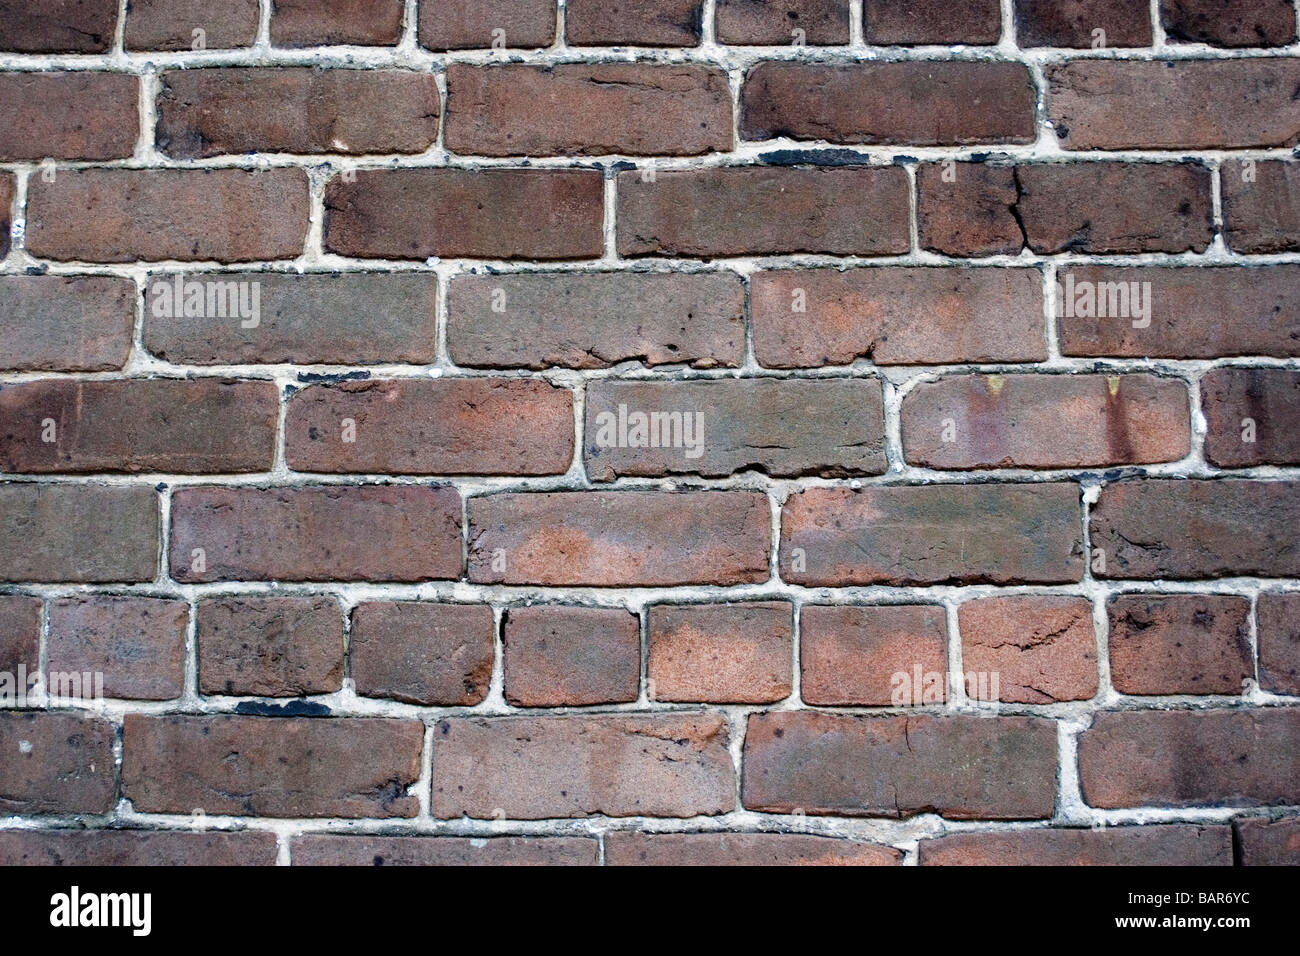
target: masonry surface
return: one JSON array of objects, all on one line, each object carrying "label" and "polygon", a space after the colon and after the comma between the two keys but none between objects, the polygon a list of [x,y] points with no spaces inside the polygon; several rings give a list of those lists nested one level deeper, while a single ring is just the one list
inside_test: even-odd
[{"label": "masonry surface", "polygon": [[325,0],[0,0],[0,863],[1163,864],[1300,863],[1300,43],[1292,0],[641,0]]}]

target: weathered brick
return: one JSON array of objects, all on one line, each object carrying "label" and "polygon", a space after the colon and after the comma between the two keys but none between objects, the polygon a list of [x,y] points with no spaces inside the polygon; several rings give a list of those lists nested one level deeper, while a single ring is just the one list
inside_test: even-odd
[{"label": "weathered brick", "polygon": [[393,70],[235,67],[165,71],[159,78],[157,145],[166,155],[187,159],[256,152],[281,153],[420,153],[432,145],[437,135],[439,108],[437,88],[432,74]]},{"label": "weathered brick", "polygon": [[947,640],[944,608],[934,605],[825,606],[807,605],[802,608],[800,619],[801,692],[805,703],[826,706],[908,706],[944,702],[947,698]]},{"label": "weathered brick", "polygon": [[767,496],[746,491],[709,491],[687,492],[629,491],[607,492],[504,493],[471,498],[467,504],[469,523],[469,580],[478,583],[532,584],[610,587],[756,583],[767,579],[770,544],[770,520]]},{"label": "weathered brick", "polygon": [[1144,374],[1110,375],[958,375],[918,385],[905,396],[901,414],[905,457],[909,463],[939,469],[1024,468],[1069,468],[1176,461],[1188,455],[1191,445],[1189,398],[1185,381]]},{"label": "weathered brick", "polygon": [[14,202],[16,194],[14,177],[8,173],[0,173],[0,255],[6,255],[10,250]]},{"label": "weathered brick", "polygon": [[461,501],[455,489],[407,485],[397,486],[365,485],[280,488],[203,487],[178,489],[172,498],[171,577],[183,582],[235,580],[338,581],[415,581],[457,578],[461,572]]},{"label": "weathered brick", "polygon": [[1048,67],[1045,74],[1049,84],[1048,112],[1062,146],[1067,149],[1173,149],[1290,146],[1300,140],[1300,104],[1290,97],[1300,79],[1300,59],[1134,61],[1081,59]]},{"label": "weathered brick", "polygon": [[434,728],[432,811],[437,818],[490,818],[499,813],[510,819],[538,819],[595,815],[687,817],[725,813],[734,809],[735,772],[729,752],[726,720],[717,714],[664,714],[537,717],[533,718],[457,718],[440,721]]},{"label": "weathered brick", "polygon": [[782,601],[701,605],[658,605],[649,609],[649,675],[651,699],[663,701],[724,703],[770,703],[785,699],[792,691],[792,606]]},{"label": "weathered brick", "polygon": [[953,583],[1056,583],[1080,580],[1082,573],[1078,487],[1069,483],[1037,483],[1021,485],[949,484],[908,487],[872,487],[857,491],[841,488],[814,488],[793,493],[783,507],[780,560],[782,578],[795,584],[831,586],[879,584],[906,585]]},{"label": "weathered brick", "polygon": [[634,831],[615,831],[606,835],[606,865],[675,866],[897,866],[902,860],[901,852],[891,847],[845,839],[790,833],[649,833]]},{"label": "weathered brick", "polygon": [[1145,711],[1097,713],[1091,728],[1080,735],[1078,749],[1081,792],[1088,805],[1101,808],[1140,806],[1171,807],[1203,806],[1291,805],[1300,801],[1300,708],[1271,708],[1248,711]]},{"label": "weathered brick", "polygon": [[483,839],[464,837],[354,836],[309,835],[294,838],[291,851],[293,865],[336,866],[519,866],[595,865],[599,846],[597,840],[584,837],[495,837]]},{"label": "weathered brick", "polygon": [[1296,9],[1290,0],[1160,0],[1160,17],[1168,40],[1174,42],[1204,43],[1222,47],[1255,47],[1284,46],[1296,41]]},{"label": "weathered brick", "polygon": [[1101,44],[1107,47],[1132,47],[1149,46],[1154,38],[1149,5],[1141,0],[1014,0],[1017,41],[1021,47],[1062,47],[1085,48]]},{"label": "weathered brick", "polygon": [[1206,459],[1220,467],[1247,467],[1265,464],[1300,464],[1300,385],[1300,372],[1287,369],[1241,368],[1226,367],[1209,370],[1201,381],[1203,411],[1208,424],[1205,446]]},{"label": "weathered brick", "polygon": [[1248,819],[1234,821],[1240,855],[1240,863],[1244,866],[1300,866],[1300,817],[1288,817],[1273,821],[1266,819]]},{"label": "weathered brick", "polygon": [[1227,826],[1174,824],[1112,827],[1101,829],[1026,829],[998,832],[952,834],[936,839],[922,840],[919,845],[919,862],[923,866],[1233,866],[1233,844],[1231,831]]},{"label": "weathered brick", "polygon": [[961,256],[1015,255],[1026,245],[1027,235],[1015,211],[1019,196],[1014,168],[976,163],[922,164],[917,167],[917,219],[920,244],[925,249]]},{"label": "weathered brick", "polygon": [[1027,143],[1035,140],[1035,90],[1027,67],[1017,63],[920,61],[835,64],[764,62],[749,70],[741,94],[741,137],[749,141],[782,137],[843,143],[890,144],[926,146],[980,143]]},{"label": "weathered brick", "polygon": [[397,44],[403,35],[404,0],[277,0],[273,1],[270,23],[271,42],[277,46],[300,47],[339,44],[376,46]]},{"label": "weathered brick", "polygon": [[[1092,604],[1086,598],[1036,595],[982,598],[963,603],[958,610],[964,672],[976,674],[976,682],[967,678],[967,695],[1015,703],[1045,704],[1094,698],[1098,689],[1097,639],[1092,619]],[[984,685],[990,692],[981,695]]]},{"label": "weathered brick", "polygon": [[[1274,253],[1300,250],[1300,163],[1282,162],[1227,161],[1221,170],[1226,242],[1238,253]],[[1245,324],[1234,322],[1234,328]]]},{"label": "weathered brick", "polygon": [[870,255],[904,254],[908,249],[909,200],[906,173],[900,167],[792,168],[749,166],[658,172],[653,181],[643,180],[640,171],[620,172],[617,181],[618,252],[624,256],[669,255],[705,257],[810,252]]},{"label": "weathered brick", "polygon": [[308,224],[309,205],[307,176],[303,169],[275,168],[258,171],[231,169],[84,169],[59,172],[52,183],[35,176],[29,183],[27,247],[33,256],[58,260],[82,260],[111,263],[144,260],[219,260],[233,262],[297,257],[302,252]]},{"label": "weathered brick", "polygon": [[185,645],[190,609],[186,601],[129,596],[95,595],[53,600],[49,610],[49,673],[101,674],[104,697],[149,700],[174,700],[184,691]]},{"label": "weathered brick", "polygon": [[956,819],[1028,819],[1050,817],[1054,811],[1057,756],[1055,723],[1030,717],[861,717],[804,711],[787,711],[750,715],[744,746],[742,799],[746,809],[782,813],[796,811],[829,815],[903,817],[929,812]]},{"label": "weathered brick", "polygon": [[119,0],[0,0],[0,50],[22,53],[105,53],[112,47],[118,16]]},{"label": "weathered brick", "polygon": [[344,659],[343,617],[337,601],[329,597],[249,597],[212,598],[197,604],[198,687],[201,694],[270,697],[292,697],[337,692],[342,686]]},{"label": "weathered brick", "polygon": [[403,602],[368,602],[357,605],[352,614],[351,647],[352,674],[358,695],[394,699],[414,704],[452,706],[478,704],[486,697],[494,661],[494,626],[492,610],[488,606]]},{"label": "weathered brick", "polygon": [[157,572],[159,518],[157,494],[151,487],[22,483],[0,484],[0,580],[17,581],[98,583],[107,582],[141,582],[153,580]]},{"label": "weathered brick", "polygon": [[0,158],[9,161],[53,159],[80,160],[107,160],[131,157],[139,130],[138,78],[130,75],[86,71],[62,73],[0,73],[0,111],[7,119],[0,127]]},{"label": "weathered brick", "polygon": [[123,724],[122,792],[138,811],[188,814],[201,807],[208,814],[283,817],[415,817],[418,807],[416,798],[406,793],[419,777],[424,725],[417,721],[376,718],[317,719],[313,718],[269,718],[227,715],[201,716],[153,716],[127,714]]},{"label": "weathered brick", "polygon": [[755,469],[774,476],[879,474],[885,471],[883,402],[880,381],[865,379],[816,380],[724,379],[688,382],[659,382],[612,380],[595,382],[587,389],[585,459],[589,475],[598,482],[624,475],[694,474],[719,476]]},{"label": "weathered brick", "polygon": [[719,43],[738,45],[791,45],[799,41],[812,45],[843,45],[848,43],[850,35],[848,0],[791,0],[785,3],[773,3],[768,0],[716,0],[715,33]]},{"label": "weathered brick", "polygon": [[1133,594],[1112,596],[1108,606],[1111,683],[1119,693],[1142,695],[1177,694],[1242,694],[1244,681],[1255,676],[1249,630],[1250,602],[1246,598],[1220,595],[1182,594],[1161,595]]},{"label": "weathered brick", "polygon": [[1265,690],[1279,694],[1300,695],[1300,593],[1260,593],[1257,604],[1257,618],[1260,686]]},{"label": "weathered brick", "polygon": [[[130,352],[135,314],[135,286],[131,280],[112,277],[71,277],[40,275],[13,275],[0,277],[0,328],[5,344],[0,365],[13,370],[66,371],[102,371],[122,368]],[[7,220],[7,212],[0,212],[0,220]]]},{"label": "weathered brick", "polygon": [[251,46],[256,41],[260,17],[259,0],[131,0],[128,7],[124,40],[126,50],[186,51],[190,50],[234,48]]},{"label": "weathered brick", "polygon": [[701,41],[703,0],[566,0],[566,41],[573,46],[612,46],[616,45],[678,47],[695,46]]},{"label": "weathered brick", "polygon": [[0,753],[5,754],[5,782],[0,798],[0,811],[8,815],[64,813],[102,814],[111,811],[114,805],[116,789],[113,753],[114,727],[109,721],[63,713],[29,711],[21,712],[0,712]]},{"label": "weathered brick", "polygon": [[1300,541],[1291,533],[1300,517],[1300,484],[1282,481],[1148,479],[1107,485],[1091,514],[1091,545],[1105,553],[1105,568],[1096,570],[1100,577],[1154,579],[1218,578],[1245,575],[1292,578],[1300,574]]},{"label": "weathered brick", "polygon": [[46,831],[20,830],[0,831],[0,864],[11,866],[137,867],[142,866],[274,866],[278,852],[276,835],[270,832],[244,831],[233,832],[219,831],[190,832],[123,829]]},{"label": "weathered brick", "polygon": [[539,380],[473,378],[469,379],[362,381],[311,386],[292,395],[285,422],[286,460],[291,469],[312,472],[423,474],[564,474],[574,457],[573,392]]},{"label": "weathered brick", "polygon": [[1001,12],[998,0],[872,0],[864,4],[863,38],[870,45],[975,44],[997,44],[1001,34]]},{"label": "weathered brick", "polygon": [[212,379],[169,379],[78,381],[51,379],[0,387],[0,467],[12,472],[91,472],[95,471],[208,473],[251,472],[269,469],[273,465],[279,397],[274,383]]},{"label": "weathered brick", "polygon": [[42,601],[37,598],[18,595],[0,595],[0,672],[10,675],[8,680],[15,682],[9,686],[0,678],[0,701],[7,695],[11,702],[13,697],[30,689],[30,683],[25,687],[19,686],[17,674],[21,665],[29,677],[33,677],[39,673],[39,653]]},{"label": "weathered brick", "polygon": [[515,706],[560,707],[634,701],[638,697],[640,678],[640,629],[638,616],[621,609],[577,607],[533,606],[508,610],[503,628],[505,698]]},{"label": "weathered brick", "polygon": [[555,0],[442,0],[436,3],[420,2],[418,28],[420,45],[432,50],[469,49],[488,49],[497,39],[505,48],[529,48],[544,47],[553,43],[556,37],[557,15]]},{"label": "weathered brick", "polygon": [[447,338],[450,355],[460,365],[499,368],[605,368],[627,361],[639,361],[649,366],[680,363],[699,368],[738,367],[744,359],[744,287],[738,276],[728,272],[696,274],[606,273],[565,273],[453,277],[450,285]]},{"label": "weathered brick", "polygon": [[876,365],[1035,361],[1047,358],[1042,311],[1042,277],[1036,269],[988,269],[877,267],[842,271],[833,269],[761,271],[751,277],[751,305],[755,355],[762,365],[774,368],[812,367],[849,364],[866,357]]},{"label": "weathered brick", "polygon": [[431,256],[506,259],[570,259],[599,257],[603,247],[603,181],[599,170],[413,168],[360,171],[351,182],[336,177],[327,184],[325,195],[326,218],[325,245],[330,252],[359,257],[425,259]]}]

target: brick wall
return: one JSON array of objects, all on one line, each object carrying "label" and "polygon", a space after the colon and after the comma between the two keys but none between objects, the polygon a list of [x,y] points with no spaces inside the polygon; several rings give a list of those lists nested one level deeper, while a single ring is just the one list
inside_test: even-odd
[{"label": "brick wall", "polygon": [[903,865],[994,862],[1295,863],[1300,855],[1300,143],[1300,44],[1291,0],[1002,0],[566,0],[329,0],[0,0],[0,682],[1,862],[484,863],[802,862]]}]

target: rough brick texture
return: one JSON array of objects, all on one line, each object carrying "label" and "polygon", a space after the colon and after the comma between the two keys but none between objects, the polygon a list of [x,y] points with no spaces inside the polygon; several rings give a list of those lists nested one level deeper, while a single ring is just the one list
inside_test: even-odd
[{"label": "rough brick texture", "polygon": [[1074,829],[1031,829],[1000,833],[963,833],[921,842],[919,848],[920,865],[943,866],[1231,866],[1233,862],[1232,833],[1225,826],[1153,825],[1143,827],[1119,827],[1100,830]]},{"label": "rough brick texture", "polygon": [[129,280],[107,277],[63,277],[17,275],[0,277],[0,313],[6,346],[1,364],[12,370],[67,371],[104,371],[122,368],[130,352],[134,319],[135,288]]},{"label": "rough brick texture", "polygon": [[599,846],[596,840],[582,837],[558,837],[548,838],[504,837],[484,839],[456,837],[407,837],[307,835],[294,840],[293,865],[336,866],[527,866],[595,865]]},{"label": "rough brick texture", "polygon": [[795,0],[785,3],[773,3],[768,0],[716,0],[715,34],[719,43],[741,45],[790,45],[800,40],[807,44],[820,45],[842,45],[848,43],[850,32],[850,13],[848,0]]},{"label": "rough brick texture", "polygon": [[422,46],[432,50],[483,49],[498,46],[505,48],[526,48],[547,46],[555,40],[556,24],[556,6],[553,0],[446,0],[438,3],[423,2],[419,6],[419,40]]},{"label": "rough brick texture", "polygon": [[149,700],[168,700],[180,697],[184,687],[185,644],[190,612],[187,602],[153,598],[107,596],[87,598],[70,598],[53,601],[49,613],[49,665],[51,690],[55,671],[103,674],[102,689],[104,697]]},{"label": "rough brick texture", "polygon": [[84,831],[0,831],[0,863],[9,866],[24,865],[98,867],[181,866],[273,866],[277,857],[277,842],[274,833],[249,831],[233,832],[212,831],[199,833],[134,829]]},{"label": "rough brick texture", "polygon": [[567,0],[566,5],[566,40],[573,45],[674,47],[695,46],[701,38],[704,3],[700,0]]},{"label": "rough brick texture", "polygon": [[131,0],[128,9],[124,41],[127,50],[176,51],[237,48],[251,46],[257,37],[261,9],[258,0]]},{"label": "rough brick texture", "polygon": [[1153,33],[1149,6],[1138,0],[1013,0],[1018,43],[1023,47],[1134,47],[1150,45]]},{"label": "rough brick texture", "polygon": [[367,602],[353,609],[351,635],[352,678],[360,695],[428,705],[473,705],[485,699],[494,659],[492,609],[483,606],[405,602]]},{"label": "rough brick texture", "polygon": [[1208,426],[1205,454],[1208,460],[1221,467],[1236,468],[1268,464],[1291,465],[1300,464],[1300,435],[1293,425],[1300,420],[1300,372],[1283,369],[1248,369],[1220,368],[1211,370],[1201,381],[1203,410]]},{"label": "rough brick texture", "polygon": [[1108,605],[1111,682],[1117,691],[1128,694],[1240,694],[1245,680],[1253,676],[1249,629],[1250,606],[1247,599],[1210,595],[1123,595],[1113,598]]},{"label": "rough brick texture", "polygon": [[997,43],[1001,33],[1001,12],[998,0],[872,0],[864,4],[863,36],[866,42],[877,45],[965,44],[977,45]]},{"label": "rough brick texture", "polygon": [[620,609],[542,606],[509,610],[503,630],[505,680],[504,691],[507,701],[523,707],[559,707],[630,702],[638,697],[640,678],[640,630],[638,617]]},{"label": "rough brick texture", "polygon": [[947,639],[944,609],[933,605],[827,606],[807,605],[800,612],[800,656],[802,697],[806,703],[824,706],[914,706],[944,703],[948,695]]},{"label": "rough brick texture", "polygon": [[89,72],[63,73],[0,73],[0,109],[6,116],[6,124],[0,128],[0,160],[111,160],[131,157],[138,134],[138,79],[127,75]]},{"label": "rough brick texture", "polygon": [[111,48],[117,23],[119,6],[117,0],[0,0],[0,50],[22,53],[104,53]]},{"label": "rough brick texture", "polygon": [[329,598],[245,597],[212,599],[201,602],[197,609],[198,682],[201,694],[237,696],[289,697],[336,692],[342,685],[344,657],[343,615],[336,601]]},{"label": "rough brick texture", "polygon": [[270,27],[271,40],[277,46],[306,47],[329,44],[378,45],[395,45],[401,39],[404,11],[403,0],[380,0],[376,3],[359,0],[273,0]]},{"label": "rough brick texture", "polygon": [[779,601],[723,605],[656,606],[650,609],[648,677],[651,698],[664,701],[727,703],[768,703],[785,699],[792,690],[792,607]]},{"label": "rough brick texture", "polygon": [[4,791],[0,796],[0,810],[7,814],[107,813],[115,802],[114,758],[112,754],[114,727],[106,720],[63,713],[29,712],[0,712],[0,752],[5,755],[6,778]]},{"label": "rough brick texture", "polygon": [[[1090,601],[1078,597],[1014,597],[981,598],[961,605],[958,614],[964,672],[977,675],[967,688],[968,696],[985,697],[1006,702],[1039,704],[1091,699],[1098,690],[1097,646]],[[996,673],[998,682],[995,691],[992,678]],[[982,686],[978,675],[987,675]]]},{"label": "rough brick texture", "polygon": [[1204,43],[1221,47],[1265,47],[1286,45],[1296,41],[1296,12],[1289,0],[1238,0],[1229,4],[1218,0],[1159,0],[1160,19],[1168,40],[1177,42]]},{"label": "rough brick texture", "polygon": [[1263,161],[1257,163],[1228,161],[1222,171],[1223,199],[1226,239],[1233,250],[1240,253],[1263,253],[1292,252],[1300,250],[1300,163]]},{"label": "rough brick texture", "polygon": [[888,866],[901,863],[901,854],[892,848],[856,841],[795,834],[767,833],[739,833],[655,834],[629,831],[611,833],[606,842],[606,860],[608,865],[637,866]]},{"label": "rough brick texture", "polygon": [[1261,686],[1268,691],[1300,697],[1300,594],[1265,593],[1259,596],[1257,610],[1259,657],[1259,674]]}]

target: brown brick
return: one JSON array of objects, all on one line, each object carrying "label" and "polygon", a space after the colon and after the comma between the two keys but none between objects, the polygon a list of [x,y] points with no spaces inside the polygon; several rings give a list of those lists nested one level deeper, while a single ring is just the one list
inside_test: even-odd
[{"label": "brown brick", "polygon": [[191,813],[198,807],[208,814],[283,817],[415,817],[418,800],[406,792],[419,778],[424,725],[417,721],[375,718],[316,719],[233,716],[153,716],[127,714],[123,726],[123,794],[140,812]]},{"label": "brown brick", "polygon": [[[199,487],[178,489],[173,496],[170,570],[174,579],[184,582],[235,580],[338,581],[415,581],[458,578],[461,572],[461,501],[455,489],[418,486],[363,485],[280,488]],[[195,550],[202,548],[205,570],[198,570]]]},{"label": "brown brick", "polygon": [[508,610],[503,627],[505,696],[512,705],[530,707],[559,707],[636,701],[640,682],[640,629],[638,616],[618,608],[532,606]]},{"label": "brown brick", "polygon": [[1149,4],[1141,0],[1015,0],[1016,40],[1021,47],[1063,47],[1084,48],[1093,47],[1101,38],[1093,34],[1097,30],[1103,30],[1105,47],[1133,47],[1148,46],[1152,43],[1153,35]]},{"label": "brown brick", "polygon": [[969,697],[1015,703],[1044,704],[1093,698],[1098,690],[1097,640],[1092,618],[1092,603],[1083,597],[1033,595],[983,598],[963,603],[957,611],[962,643],[962,661]]},{"label": "brown brick", "polygon": [[1300,464],[1300,389],[1300,372],[1286,369],[1238,368],[1226,367],[1209,370],[1201,381],[1203,410],[1208,424],[1205,447],[1206,459],[1220,467],[1247,467],[1266,464],[1289,465]]},{"label": "brown brick", "polygon": [[[146,700],[174,700],[184,691],[185,646],[189,617],[189,602],[133,596],[92,595],[52,601],[49,612],[49,672],[102,674],[104,697]],[[49,683],[53,693],[55,681],[51,675]]]},{"label": "brown brick", "polygon": [[682,363],[699,368],[738,367],[744,359],[744,287],[738,276],[728,272],[698,274],[604,273],[565,273],[453,277],[450,284],[447,338],[451,358],[460,365],[499,368],[605,368],[627,361],[639,361],[648,366]]},{"label": "brown brick", "polygon": [[702,605],[658,605],[649,610],[649,675],[651,699],[664,701],[723,703],[770,703],[785,699],[792,692],[792,607],[784,601]]},{"label": "brown brick", "polygon": [[20,665],[27,675],[34,678],[39,672],[39,653],[42,601],[37,598],[18,595],[0,595],[0,671],[8,674],[14,683],[8,687],[0,678],[0,701],[12,702],[14,697],[29,690],[31,685],[19,686],[17,677]]},{"label": "brown brick", "polygon": [[[1238,253],[1274,253],[1300,250],[1300,163],[1272,161],[1248,162],[1224,162],[1221,172],[1226,242]],[[1245,323],[1233,323],[1235,328]]]},{"label": "brown brick", "polygon": [[1300,576],[1300,542],[1291,532],[1300,518],[1300,484],[1282,481],[1148,479],[1107,485],[1092,510],[1091,546],[1105,551],[1105,570],[1097,570],[1100,577],[1154,579],[1195,579],[1239,576],[1290,577]]},{"label": "brown brick", "polygon": [[1234,821],[1240,855],[1240,863],[1244,866],[1291,866],[1300,865],[1300,817],[1289,817],[1274,821],[1263,819],[1248,819]]},{"label": "brown brick", "polygon": [[908,487],[872,487],[857,491],[841,488],[814,488],[794,493],[787,499],[782,515],[780,566],[783,579],[796,584],[832,586],[880,584],[911,585],[954,583],[1059,583],[1079,580],[1082,573],[1078,487],[1069,483],[1039,483],[1022,485],[948,484]]},{"label": "brown brick", "polygon": [[467,379],[361,381],[309,386],[290,399],[285,426],[286,460],[291,469],[312,472],[422,474],[531,475],[564,474],[574,457],[573,392],[540,380],[471,378]]},{"label": "brown brick", "polygon": [[150,280],[145,301],[144,346],[157,357],[181,364],[225,364],[270,363],[363,365],[385,363],[430,364],[436,359],[437,277],[432,273],[378,273],[314,274],[256,272],[252,273],[190,273],[182,281],[204,283],[205,294],[216,283],[242,283],[250,305],[254,287],[257,295],[257,313],[247,318],[175,315],[168,303],[174,300],[175,276],[160,275]]},{"label": "brown brick", "polygon": [[291,854],[293,865],[332,866],[518,866],[595,865],[599,847],[598,840],[584,837],[508,837],[477,838],[463,837],[355,836],[308,835],[293,838]]},{"label": "brown brick", "polygon": [[433,733],[433,816],[440,818],[489,818],[501,813],[508,819],[540,819],[591,815],[685,817],[726,813],[734,808],[735,773],[729,752],[726,720],[717,714],[664,714],[536,717],[532,718],[456,718],[439,721]]},{"label": "brown brick", "polygon": [[1150,805],[1155,807],[1289,805],[1300,802],[1300,708],[1269,708],[1249,711],[1139,711],[1098,713],[1090,729],[1080,735],[1078,748],[1080,783],[1085,802],[1100,809]]},{"label": "brown brick", "polygon": [[814,380],[721,379],[694,382],[602,381],[589,385],[586,403],[586,467],[593,480],[602,481],[625,475],[695,474],[721,476],[754,469],[773,476],[879,474],[885,471],[883,402],[880,381],[867,379]]},{"label": "brown brick", "polygon": [[1175,824],[1111,827],[1100,829],[1028,829],[1000,832],[958,833],[919,842],[920,865],[941,866],[1233,866],[1233,843],[1230,829],[1224,826]]},{"label": "brown brick", "polygon": [[492,609],[486,606],[403,602],[364,602],[353,610],[351,637],[352,675],[359,695],[426,705],[465,706],[480,703],[487,695],[494,659],[494,626]]},{"label": "brown brick", "polygon": [[[133,50],[187,51],[193,49],[220,49],[252,46],[257,36],[260,14],[258,0],[131,0],[127,14],[125,34],[125,49]],[[201,39],[195,36],[196,29],[204,31]]]},{"label": "brown brick", "polygon": [[[102,371],[122,368],[130,352],[135,315],[135,285],[128,279],[92,276],[80,277],[15,275],[0,277],[0,332],[6,344],[0,363],[13,370],[68,371]],[[7,212],[0,212],[0,220],[7,220]]]},{"label": "brown brick", "polygon": [[343,616],[335,598],[323,597],[229,597],[200,601],[197,610],[198,685],[200,694],[271,697],[293,697],[336,692],[341,689],[344,660]]},{"label": "brown brick", "polygon": [[849,42],[849,0],[791,0],[785,3],[774,3],[769,0],[716,0],[715,34],[719,43],[738,45],[793,45],[797,36],[808,45],[844,45]]},{"label": "brown brick", "polygon": [[906,174],[900,167],[875,168],[859,167],[810,169],[750,166],[658,172],[653,182],[642,180],[640,171],[628,171],[618,175],[618,252],[624,256],[667,255],[707,257],[807,252],[811,253],[877,255],[900,254],[908,250],[909,201]]},{"label": "brown brick", "polygon": [[0,111],[7,119],[0,129],[0,158],[8,161],[54,159],[81,160],[105,160],[131,157],[139,130],[138,78],[132,75],[89,72],[59,73],[0,73]]},{"label": "brown brick", "polygon": [[918,385],[905,396],[901,416],[905,454],[908,463],[939,469],[1036,468],[1069,468],[1176,461],[1185,457],[1191,449],[1189,398],[1185,381],[1144,374],[1110,375],[1069,375],[957,375]]},{"label": "brown brick", "polygon": [[1119,693],[1141,695],[1180,694],[1216,694],[1235,695],[1243,693],[1243,681],[1255,675],[1249,630],[1250,602],[1245,598],[1219,595],[1187,594],[1157,595],[1133,594],[1112,596],[1108,606],[1109,626],[1109,650],[1112,684]]},{"label": "brown brick", "polygon": [[271,42],[277,46],[300,47],[341,44],[377,46],[397,44],[402,38],[404,11],[403,0],[287,0],[273,0],[270,24]]},{"label": "brown brick", "polygon": [[1259,676],[1261,687],[1265,690],[1279,694],[1300,695],[1300,593],[1260,593],[1257,604],[1257,617],[1259,660]]},{"label": "brown brick", "polygon": [[755,272],[750,281],[755,354],[761,365],[776,368],[846,365],[865,357],[877,365],[1037,361],[1047,357],[1042,310],[1042,276],[1036,269],[988,269],[877,267],[842,271],[830,269]]},{"label": "brown brick", "polygon": [[613,46],[617,45],[675,47],[695,46],[701,41],[703,0],[566,0],[566,41],[573,46]]},{"label": "brown brick", "polygon": [[1204,43],[1221,47],[1255,47],[1284,46],[1296,41],[1296,9],[1290,0],[1160,0],[1160,17],[1168,40],[1174,42]]},{"label": "brown brick", "polygon": [[870,45],[967,44],[973,45],[996,44],[1001,36],[1001,12],[998,0],[869,0],[864,6],[863,38]]},{"label": "brown brick", "polygon": [[746,809],[787,814],[798,809],[810,814],[903,817],[929,812],[956,819],[1023,819],[1051,817],[1054,809],[1057,761],[1056,729],[1053,721],[1027,717],[862,717],[803,711],[788,711],[750,715],[745,739],[742,794]]},{"label": "brown brick", "polygon": [[171,379],[80,381],[53,379],[0,387],[0,466],[11,472],[91,472],[96,471],[210,473],[267,471],[273,464],[279,399],[275,383],[210,379]]},{"label": "brown brick", "polygon": [[902,853],[891,847],[837,838],[788,833],[648,833],[633,831],[615,831],[606,836],[606,865],[681,866],[888,866],[901,864]]},{"label": "brown brick", "polygon": [[258,171],[231,169],[84,169],[59,172],[53,183],[34,176],[29,184],[27,247],[33,256],[58,260],[82,260],[111,263],[144,260],[202,260],[245,261],[297,257],[303,251],[309,212],[307,176],[303,169],[276,168]]},{"label": "brown brick", "polygon": [[419,5],[419,43],[430,50],[490,48],[500,31],[506,48],[534,48],[547,46],[555,42],[557,21],[556,0],[445,0],[435,3],[426,1]]},{"label": "brown brick", "polygon": [[373,154],[422,152],[435,142],[439,117],[438,91],[432,74],[395,70],[236,67],[166,71],[159,79],[157,147],[169,156],[189,159],[256,152]]},{"label": "brown brick", "polygon": [[922,163],[917,168],[917,217],[920,245],[926,249],[961,256],[1016,255],[1026,245],[1026,234],[1014,211],[1019,198],[1014,168],[974,163],[957,163],[951,166]]},{"label": "brown brick", "polygon": [[769,505],[765,495],[742,491],[659,492],[655,491],[508,493],[471,498],[467,504],[469,523],[469,579],[476,583],[532,584],[608,587],[754,583],[767,580],[770,543]]},{"label": "brown brick", "polygon": [[828,65],[785,61],[761,63],[748,72],[741,94],[741,137],[749,141],[785,137],[841,143],[890,144],[923,146],[980,143],[1029,143],[1035,139],[1035,88],[1024,64],[983,62],[870,62]]},{"label": "brown brick", "polygon": [[1290,94],[1300,81],[1300,59],[1131,61],[1084,59],[1047,67],[1049,117],[1054,121],[1057,136],[1064,149],[1183,149],[1288,146],[1300,141],[1300,106]]},{"label": "brown brick", "polygon": [[118,0],[0,0],[0,50],[22,53],[105,53],[113,44],[119,5]]},{"label": "brown brick", "polygon": [[831,606],[806,605],[800,612],[801,691],[804,702],[824,706],[909,706],[944,702],[947,698],[947,634],[944,608],[932,605]]},{"label": "brown brick", "polygon": [[0,580],[15,581],[102,583],[151,581],[157,573],[159,518],[157,495],[151,487],[22,483],[0,484]]},{"label": "brown brick", "polygon": [[5,783],[0,798],[0,812],[10,815],[65,813],[103,814],[111,811],[115,803],[114,728],[109,721],[63,713],[0,711],[0,753],[5,754]]},{"label": "brown brick", "polygon": [[269,832],[243,831],[234,832],[216,831],[192,832],[114,829],[48,831],[17,830],[0,832],[0,865],[103,867],[175,866],[274,866],[278,851],[276,834]]},{"label": "brown brick", "polygon": [[502,259],[570,259],[599,257],[603,248],[603,182],[599,170],[415,168],[359,171],[351,183],[336,177],[326,185],[325,247],[331,252],[357,257],[425,259],[431,256]]}]

